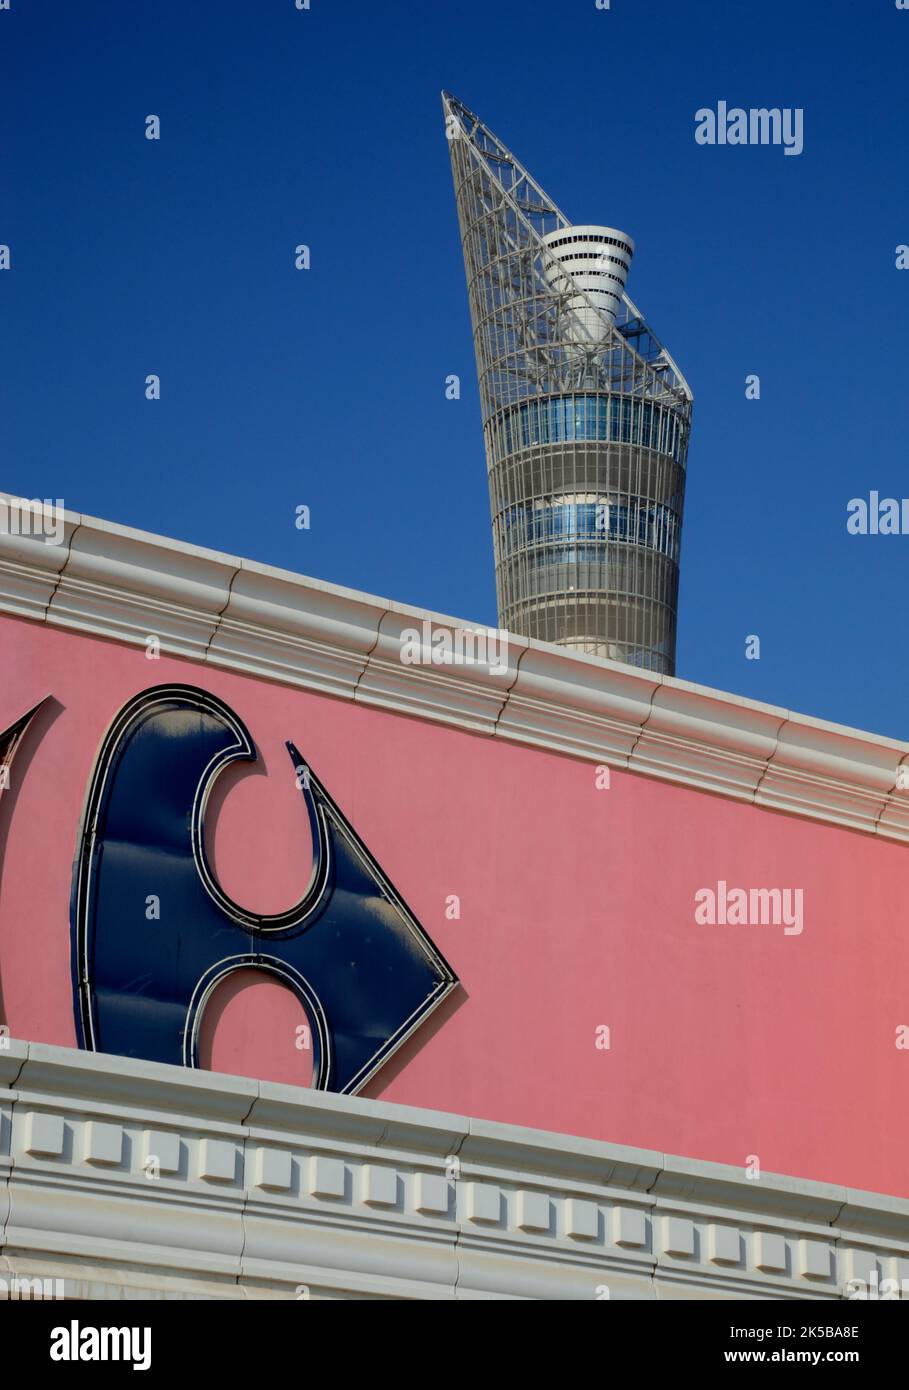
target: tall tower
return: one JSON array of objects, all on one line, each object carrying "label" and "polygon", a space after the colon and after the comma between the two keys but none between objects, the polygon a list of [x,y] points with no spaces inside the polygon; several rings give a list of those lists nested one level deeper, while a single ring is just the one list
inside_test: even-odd
[{"label": "tall tower", "polygon": [[457,98],[443,95],[477,360],[492,514],[499,624],[503,629],[668,674],[674,673],[680,538],[692,394],[680,371],[624,291],[635,245],[627,234],[608,226],[573,226],[505,146]]}]

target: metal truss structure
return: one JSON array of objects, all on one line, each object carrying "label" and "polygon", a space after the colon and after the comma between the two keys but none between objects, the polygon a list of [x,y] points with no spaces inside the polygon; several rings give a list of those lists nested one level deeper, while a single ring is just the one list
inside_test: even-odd
[{"label": "metal truss structure", "polygon": [[492,513],[499,625],[509,631],[669,674],[674,672],[680,538],[693,395],[673,360],[623,289],[633,249],[629,238],[611,228],[574,227],[509,150],[456,97],[443,93],[479,380]]}]

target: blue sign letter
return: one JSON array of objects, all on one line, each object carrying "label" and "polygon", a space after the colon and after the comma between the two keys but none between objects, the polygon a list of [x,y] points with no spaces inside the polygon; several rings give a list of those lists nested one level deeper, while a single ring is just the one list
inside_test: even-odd
[{"label": "blue sign letter", "polygon": [[[198,1066],[198,1035],[206,1003],[219,982],[236,970],[252,967],[272,975],[296,992],[313,1024],[313,1086],[344,1093],[355,1093],[457,984],[455,976],[318,779],[288,744],[309,819],[313,851],[311,881],[301,901],[287,912],[265,917],[245,910],[223,893],[207,860],[204,842],[204,810],[217,775],[230,762],[256,759],[253,742],[239,718],[219,699],[190,685],[165,685],[142,692],[123,708],[104,739],[91,782],[74,873],[72,916],[74,997],[80,1044],[89,1049],[171,1063]],[[148,893],[161,900],[162,913],[144,911]]]}]

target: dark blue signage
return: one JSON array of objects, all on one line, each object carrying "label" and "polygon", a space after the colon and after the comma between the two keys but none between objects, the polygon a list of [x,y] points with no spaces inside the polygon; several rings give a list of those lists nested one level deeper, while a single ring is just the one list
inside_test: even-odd
[{"label": "dark blue signage", "polygon": [[29,726],[38,712],[46,704],[48,696],[30,709],[5,730],[0,730],[0,796],[10,785],[11,766],[16,751],[22,741]]},{"label": "dark blue signage", "polygon": [[[226,897],[205,855],[205,805],[218,774],[231,762],[257,759],[246,727],[226,704],[199,688],[167,684],[141,693],[123,708],[103,741],[89,790],[74,875],[72,906],[73,985],[80,1044],[93,1050],[197,1067],[199,1030],[206,1003],[219,983],[236,970],[253,967],[277,978],[297,994],[312,1024],[314,1087],[354,1094],[457,984],[457,979],[331,797],[291,743],[287,745],[311,831],[313,872],[302,900],[288,911],[270,916],[251,913]],[[153,900],[161,906],[149,919],[146,903]]]}]

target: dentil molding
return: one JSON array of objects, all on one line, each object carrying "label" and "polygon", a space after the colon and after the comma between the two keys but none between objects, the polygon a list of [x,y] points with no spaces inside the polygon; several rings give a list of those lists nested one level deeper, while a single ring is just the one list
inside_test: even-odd
[{"label": "dentil molding", "polygon": [[742,1169],[409,1107],[63,1048],[7,1040],[0,1058],[0,1288],[22,1279],[54,1279],[60,1295],[80,1298],[393,1299],[849,1299],[861,1290],[909,1290],[909,1201],[771,1174],[750,1179]]}]

